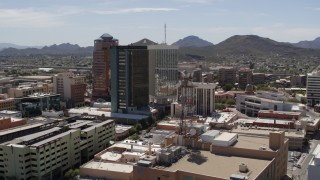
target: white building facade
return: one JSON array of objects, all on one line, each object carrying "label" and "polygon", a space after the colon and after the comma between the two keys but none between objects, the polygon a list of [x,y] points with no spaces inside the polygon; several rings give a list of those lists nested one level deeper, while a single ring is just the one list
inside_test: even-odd
[{"label": "white building facade", "polygon": [[211,115],[215,108],[214,105],[214,96],[216,85],[217,84],[211,83],[201,83],[193,82],[186,80],[182,80],[184,81],[180,81],[177,85],[177,102],[172,103],[171,106],[171,116],[176,117],[180,117],[183,109],[184,117],[189,117],[195,115],[200,115],[205,117],[207,116],[211,116]]},{"label": "white building facade", "polygon": [[320,103],[320,71],[315,71],[311,73],[308,73],[307,78],[307,104],[311,106],[313,106]]},{"label": "white building facade", "polygon": [[178,46],[175,46],[162,44],[160,45],[148,45],[149,59],[149,92],[150,102],[162,104],[166,104],[174,99],[175,95],[175,87],[178,82],[178,73],[177,69],[178,63]]}]

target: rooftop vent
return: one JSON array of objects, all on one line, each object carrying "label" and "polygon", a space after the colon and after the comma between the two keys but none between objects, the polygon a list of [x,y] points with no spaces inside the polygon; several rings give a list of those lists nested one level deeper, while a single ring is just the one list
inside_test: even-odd
[{"label": "rooftop vent", "polygon": [[248,171],[248,169],[247,164],[243,163],[242,162],[239,166],[239,171],[242,173],[247,173]]},{"label": "rooftop vent", "polygon": [[266,150],[266,147],[262,146],[258,149],[261,150]]}]

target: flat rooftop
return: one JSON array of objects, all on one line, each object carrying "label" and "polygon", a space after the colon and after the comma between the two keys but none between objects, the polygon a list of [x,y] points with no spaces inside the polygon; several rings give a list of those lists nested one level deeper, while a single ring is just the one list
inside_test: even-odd
[{"label": "flat rooftop", "polygon": [[89,120],[75,120],[77,121],[69,124],[68,125],[70,129],[73,129],[80,128],[89,124],[93,122]]},{"label": "flat rooftop", "polygon": [[36,143],[29,146],[36,147],[38,147],[50,142],[51,142],[55,140],[65,136],[69,134],[70,133],[77,131],[79,130],[73,129],[65,132],[52,137]]},{"label": "flat rooftop", "polygon": [[100,156],[102,160],[113,161],[117,161],[122,158],[122,154],[115,152],[106,152],[104,153]]},{"label": "flat rooftop", "polygon": [[24,79],[39,80],[43,80],[52,79],[52,76],[20,76],[15,79]]},{"label": "flat rooftop", "polygon": [[[128,150],[130,150],[132,144],[132,151],[135,152],[143,153],[144,155],[144,152],[148,151],[148,146],[147,142],[139,141],[128,140],[124,140],[111,146],[110,148],[115,147],[124,148]],[[160,145],[152,144],[151,146],[151,150],[153,151],[157,151],[161,149]]]},{"label": "flat rooftop", "polygon": [[[179,170],[181,171],[190,172],[194,173],[199,174],[226,179],[230,179],[230,176],[233,174],[245,175],[249,177],[249,179],[253,179],[263,171],[265,167],[266,167],[272,162],[269,160],[265,160],[248,158],[233,156],[222,156],[213,154],[208,151],[199,151],[199,153],[192,155],[187,155],[185,156],[177,162],[173,164],[169,167],[164,169],[175,172]],[[247,173],[239,173],[239,164],[246,163],[250,171]]]},{"label": "flat rooftop", "polygon": [[116,125],[115,127],[116,133],[122,133],[126,131],[127,131],[133,127],[134,126],[126,125]]},{"label": "flat rooftop", "polygon": [[14,133],[25,130],[34,128],[39,127],[44,125],[44,123],[36,123],[34,124],[29,124],[21,126],[19,126],[17,127],[4,130],[1,130],[0,132],[0,136],[6,135],[9,134]]},{"label": "flat rooftop", "polygon": [[32,134],[24,136],[17,138],[15,139],[18,139],[24,142],[26,142],[39,138],[43,136],[49,135],[50,134],[61,130],[62,129],[58,127],[54,127],[49,129],[48,130],[42,131]]},{"label": "flat rooftop", "polygon": [[212,117],[207,117],[206,122],[207,123],[221,123],[228,122],[238,114],[231,112],[220,112],[222,113],[218,113]]},{"label": "flat rooftop", "polygon": [[93,169],[97,169],[105,171],[121,172],[124,173],[132,173],[133,169],[133,165],[127,164],[121,164],[109,162],[108,162],[90,161],[89,162],[81,166],[83,168]]},{"label": "flat rooftop", "polygon": [[95,124],[87,128],[82,130],[83,132],[87,132],[92,130],[96,128],[96,127],[100,127],[104,125],[109,124],[115,122],[112,120],[108,120],[104,121],[100,123]]},{"label": "flat rooftop", "polygon": [[238,135],[238,139],[237,141],[233,146],[233,147],[238,148],[252,149],[257,150],[261,148],[262,147],[266,148],[265,149],[264,151],[274,151],[269,148],[269,138],[265,137],[248,136]]},{"label": "flat rooftop", "polygon": [[304,138],[305,136],[305,131],[302,130],[298,131],[294,129],[287,129],[277,128],[259,127],[255,128],[255,127],[250,128],[248,127],[243,127],[239,126],[236,128],[232,129],[233,134],[234,133],[251,135],[260,136],[269,136],[269,133],[273,131],[285,131],[285,137],[288,138]]},{"label": "flat rooftop", "polygon": [[229,141],[230,140],[237,135],[236,133],[222,132],[220,135],[213,139],[216,141]]},{"label": "flat rooftop", "polygon": [[280,114],[295,115],[301,115],[301,112],[297,112],[287,111],[279,111],[265,110],[259,110],[258,114],[259,113],[265,113]]},{"label": "flat rooftop", "polygon": [[6,110],[2,110],[1,112],[0,110],[0,115],[11,115],[19,113],[22,113],[20,111],[16,111]]},{"label": "flat rooftop", "polygon": [[122,119],[128,119],[139,120],[146,119],[149,117],[145,115],[130,114],[114,113],[107,111],[102,110],[104,109],[88,107],[83,107],[81,108],[73,108],[69,110],[69,113],[72,114],[82,114],[87,113],[88,115],[101,116],[103,113],[105,116],[106,117]]}]

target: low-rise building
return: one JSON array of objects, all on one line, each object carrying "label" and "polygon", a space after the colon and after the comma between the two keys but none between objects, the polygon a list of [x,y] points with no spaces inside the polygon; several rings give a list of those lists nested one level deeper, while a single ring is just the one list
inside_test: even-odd
[{"label": "low-rise building", "polygon": [[49,94],[53,93],[53,84],[51,83],[25,83],[15,88],[10,88],[8,93],[11,98],[17,98],[26,97],[33,94],[38,93],[42,93]]},{"label": "low-rise building", "polygon": [[266,79],[266,77],[264,73],[253,73],[252,76],[252,83],[253,85],[264,84]]},{"label": "low-rise building", "polygon": [[47,110],[53,110],[58,111],[61,109],[60,104],[60,95],[58,94],[50,94],[37,93],[33,94],[28,96],[29,97],[15,98],[15,102],[16,110],[22,111],[21,112],[23,117],[32,117],[41,115],[42,111]]},{"label": "low-rise building", "polygon": [[0,99],[0,111],[3,110],[14,110],[15,108],[15,102],[13,98],[8,98],[4,99]]},{"label": "low-rise building", "polygon": [[117,141],[122,140],[128,137],[128,136],[130,132],[130,129],[134,126],[127,125],[123,125],[117,124],[119,125],[116,125],[115,129],[116,135],[115,133],[115,137]]},{"label": "low-rise building", "polygon": [[[284,133],[286,139],[287,137],[288,141],[288,146],[290,150],[302,150],[303,144],[306,134],[305,130],[301,129],[283,129],[285,130]],[[257,126],[248,127],[241,125],[240,125],[235,128],[231,130],[232,131],[230,132],[237,133],[240,135],[263,136],[268,137],[271,131],[272,132],[280,130],[280,128],[266,127],[255,127]]]},{"label": "low-rise building", "polygon": [[[92,178],[104,178],[125,180],[154,179],[165,179],[169,180],[184,179],[225,180],[232,179],[255,179],[259,180],[266,179],[280,179],[285,176],[287,171],[288,141],[284,136],[284,132],[271,132],[269,138],[254,136],[239,136],[234,133],[223,132],[217,137],[219,142],[212,144],[204,142],[199,142],[198,138],[186,137],[179,135],[168,135],[165,139],[165,143],[160,145],[147,141],[136,141],[128,140],[118,143],[96,155],[94,159],[80,167],[80,173],[81,177]],[[188,150],[182,143],[189,147]]]},{"label": "low-rise building", "polygon": [[21,126],[26,124],[27,123],[26,119],[22,118],[18,118],[4,117],[0,117],[0,130],[3,130],[15,127]]},{"label": "low-rise building", "polygon": [[205,124],[208,128],[209,126],[214,129],[222,129],[220,128],[227,129],[231,129],[233,126],[229,124],[233,122],[238,118],[238,115],[236,113],[230,112],[221,112],[219,113],[212,113],[214,114],[210,117],[207,117],[205,123]]},{"label": "low-rise building", "polygon": [[297,120],[301,118],[302,116],[302,112],[297,112],[285,111],[281,111],[265,110],[262,110],[258,111],[258,117],[267,118],[285,119],[290,119],[290,120],[294,119]]},{"label": "low-rise building", "polygon": [[145,115],[132,114],[116,113],[111,113],[109,109],[100,108],[86,107],[83,107],[79,108],[75,108],[69,109],[68,113],[71,117],[76,116],[86,115],[97,116],[103,116],[108,119],[114,119],[118,124],[122,124],[131,125],[138,123],[141,119],[142,120],[149,118],[149,116]]},{"label": "low-rise building", "polygon": [[235,102],[235,93],[231,92],[227,91],[229,92],[215,92],[215,103],[224,103],[228,101]]},{"label": "low-rise building", "polygon": [[285,102],[286,98],[283,94],[278,93],[264,92],[258,92],[254,95],[248,95],[244,94],[236,96],[236,109],[242,113],[247,115],[250,116],[257,116],[259,111],[262,110],[284,111],[291,111],[294,106],[294,104]]}]

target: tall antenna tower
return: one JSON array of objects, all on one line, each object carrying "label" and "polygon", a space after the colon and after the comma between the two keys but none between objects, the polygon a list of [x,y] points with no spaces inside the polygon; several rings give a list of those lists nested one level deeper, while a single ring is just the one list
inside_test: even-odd
[{"label": "tall antenna tower", "polygon": [[164,43],[167,44],[166,41],[166,23],[164,26],[164,31],[165,39]]}]

